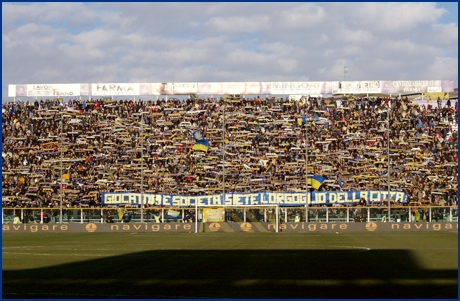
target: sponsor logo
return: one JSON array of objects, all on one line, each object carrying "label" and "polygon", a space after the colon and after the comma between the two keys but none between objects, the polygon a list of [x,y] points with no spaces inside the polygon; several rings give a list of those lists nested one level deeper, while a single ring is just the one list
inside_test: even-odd
[{"label": "sponsor logo", "polygon": [[428,230],[432,231],[449,230],[458,230],[458,223],[432,223],[426,222],[424,223],[392,223],[391,226],[391,230],[409,230],[413,231],[420,230]]},{"label": "sponsor logo", "polygon": [[69,226],[68,225],[58,224],[34,224],[28,225],[30,224],[24,224],[12,225],[4,224],[6,225],[2,225],[2,232],[58,232],[68,231],[69,230]]},{"label": "sponsor logo", "polygon": [[87,231],[91,233],[96,231],[97,229],[97,225],[93,223],[88,223],[90,224],[87,224],[85,228],[86,230]]},{"label": "sponsor logo", "polygon": [[321,89],[323,82],[284,82],[278,83],[274,82],[273,84],[272,82],[272,88],[275,89]]},{"label": "sponsor logo", "polygon": [[245,232],[251,231],[252,229],[252,225],[249,223],[245,222],[240,225],[240,229],[244,231]]},{"label": "sponsor logo", "polygon": [[378,226],[377,225],[377,224],[373,222],[368,222],[370,223],[367,223],[365,227],[368,231],[372,232],[376,230]]},{"label": "sponsor logo", "polygon": [[72,92],[60,92],[56,90],[54,90],[54,95],[57,96],[72,96],[75,94]]},{"label": "sponsor logo", "polygon": [[[333,223],[307,223],[301,222],[303,223],[284,223],[280,225],[279,224],[279,229],[281,230],[285,230],[306,231],[311,231],[309,232],[328,230],[345,230],[349,229],[347,223],[339,223],[341,224]],[[268,230],[275,229],[275,224],[269,224],[268,226]]]},{"label": "sponsor logo", "polygon": [[212,223],[209,225],[209,229],[213,232],[216,232],[220,230],[221,228],[221,226],[217,223]]},{"label": "sponsor logo", "polygon": [[119,85],[112,84],[110,85],[98,85],[96,86],[97,92],[134,92],[134,90],[133,86]]},{"label": "sponsor logo", "polygon": [[50,85],[33,85],[33,90],[48,90],[52,89],[52,86]]},{"label": "sponsor logo", "polygon": [[122,232],[191,232],[193,223],[178,223],[146,224],[148,223],[140,224],[134,224],[136,223],[131,224],[125,223],[127,224],[111,224],[107,232],[119,231]]},{"label": "sponsor logo", "polygon": [[393,81],[393,86],[396,87],[401,87],[420,86],[425,86],[436,87],[440,87],[442,83],[441,82],[440,80],[423,80],[417,81]]}]

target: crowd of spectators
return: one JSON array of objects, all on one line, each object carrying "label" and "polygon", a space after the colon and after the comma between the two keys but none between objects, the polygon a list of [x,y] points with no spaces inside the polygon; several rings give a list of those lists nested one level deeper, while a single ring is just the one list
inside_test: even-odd
[{"label": "crowd of spectators", "polygon": [[[141,191],[162,194],[216,194],[224,192],[284,192],[305,191],[305,165],[309,174],[323,176],[327,179],[319,189],[325,191],[387,190],[388,149],[390,149],[390,188],[407,192],[410,202],[422,202],[434,205],[451,205],[457,202],[457,188],[458,134],[456,130],[458,117],[457,100],[438,102],[424,106],[407,98],[371,97],[345,97],[341,99],[304,97],[297,101],[279,98],[256,98],[231,97],[158,100],[71,100],[67,102],[56,100],[36,100],[31,102],[3,103],[2,108],[2,188],[4,207],[59,207],[61,174],[64,180],[63,199],[66,207],[100,207],[100,193],[107,191]],[[210,146],[207,152],[191,150],[195,142],[191,133],[200,129]],[[309,126],[300,125],[298,120],[306,115]],[[309,159],[305,163],[307,149]]]}]

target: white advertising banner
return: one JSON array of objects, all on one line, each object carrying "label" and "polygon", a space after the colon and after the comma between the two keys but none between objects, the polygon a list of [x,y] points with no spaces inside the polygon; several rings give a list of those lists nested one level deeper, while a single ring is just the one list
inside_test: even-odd
[{"label": "white advertising banner", "polygon": [[117,96],[140,95],[140,83],[98,83],[94,84],[94,82],[91,86],[91,91],[93,96]]},{"label": "white advertising banner", "polygon": [[152,85],[156,87],[154,91],[160,94],[154,94],[157,95],[183,95],[198,94],[198,84],[196,83],[160,83]]},{"label": "white advertising banner", "polygon": [[260,82],[210,82],[206,83],[198,83],[198,94],[203,95],[257,95],[261,94],[260,91]]},{"label": "white advertising banner", "polygon": [[74,96],[80,96],[80,84],[26,84],[28,85],[22,84],[20,85],[11,85],[16,88],[9,90],[9,95],[14,93],[16,94],[12,96],[21,96],[32,97],[36,96],[45,97],[51,97]]},{"label": "white advertising banner", "polygon": [[391,87],[391,91],[386,93],[415,93],[438,92],[454,92],[454,86],[453,81],[449,80],[401,80],[399,81],[392,81]]},{"label": "white advertising banner", "polygon": [[221,89],[221,94],[242,95],[256,95],[260,94],[260,83],[258,82],[222,82]]},{"label": "white advertising banner", "polygon": [[337,81],[332,83],[332,94],[352,94],[373,93],[382,93],[381,81]]},{"label": "white advertising banner", "polygon": [[198,90],[200,95],[218,95],[223,93],[221,93],[222,89],[222,83],[220,82],[209,82],[205,83],[198,83]]},{"label": "white advertising banner", "polygon": [[8,97],[16,97],[16,85],[8,85]]},{"label": "white advertising banner", "polygon": [[91,93],[91,84],[85,83],[84,84],[80,84],[80,96],[89,96],[93,95]]},{"label": "white advertising banner", "polygon": [[8,97],[35,97],[90,96],[130,96],[169,95],[188,95],[192,94],[207,95],[295,95],[322,95],[339,94],[371,94],[380,93],[384,94],[442,92],[454,92],[454,84],[452,80],[399,80],[397,81],[346,81],[324,82],[234,82],[172,83],[92,83],[70,84],[22,84],[8,85]]},{"label": "white advertising banner", "polygon": [[261,82],[261,94],[281,95],[288,94],[314,95],[321,94],[328,94],[332,93],[331,82]]}]

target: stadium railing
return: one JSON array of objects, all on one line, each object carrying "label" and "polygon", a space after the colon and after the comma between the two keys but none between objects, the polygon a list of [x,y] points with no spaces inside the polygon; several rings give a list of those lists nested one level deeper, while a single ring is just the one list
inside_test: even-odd
[{"label": "stadium railing", "polygon": [[[410,222],[418,221],[429,222],[458,222],[458,206],[418,206],[414,207],[404,206],[390,208],[390,218],[388,218],[388,207],[279,207],[279,218],[281,222],[308,222],[312,223],[325,222]],[[123,222],[141,222],[141,212],[140,208],[65,208],[62,212],[62,223],[106,223],[108,214],[114,223]],[[203,207],[191,208],[183,208],[165,207],[163,208],[146,208],[143,212],[143,221],[147,223],[161,223],[194,222],[196,213],[199,222],[203,222]],[[19,217],[20,223],[60,223],[59,208],[2,208],[2,224],[13,223],[15,215]],[[223,209],[224,215],[221,221],[230,222],[275,222],[275,213],[276,207],[222,207],[216,206]]]}]

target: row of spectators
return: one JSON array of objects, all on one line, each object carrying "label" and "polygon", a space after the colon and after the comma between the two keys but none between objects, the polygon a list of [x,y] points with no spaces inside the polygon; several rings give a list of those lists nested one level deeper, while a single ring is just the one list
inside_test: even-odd
[{"label": "row of spectators", "polygon": [[[2,186],[4,207],[57,207],[59,203],[61,174],[64,180],[64,203],[66,207],[83,206],[100,207],[100,193],[107,191],[140,191],[164,194],[215,194],[224,192],[284,192],[305,191],[305,165],[309,174],[323,176],[327,179],[319,189],[325,191],[387,190],[388,148],[390,149],[390,182],[391,188],[406,191],[410,201],[429,203],[433,205],[451,205],[457,202],[458,120],[457,100],[439,101],[423,105],[405,98],[363,97],[337,99],[309,98],[305,97],[298,101],[257,97],[251,98],[217,98],[159,101],[72,100],[63,104],[57,100],[43,100],[32,102],[6,103],[2,104]],[[191,134],[199,129],[210,144],[207,152],[193,150],[194,140]],[[305,116],[309,119],[307,128],[299,120]]]}]

